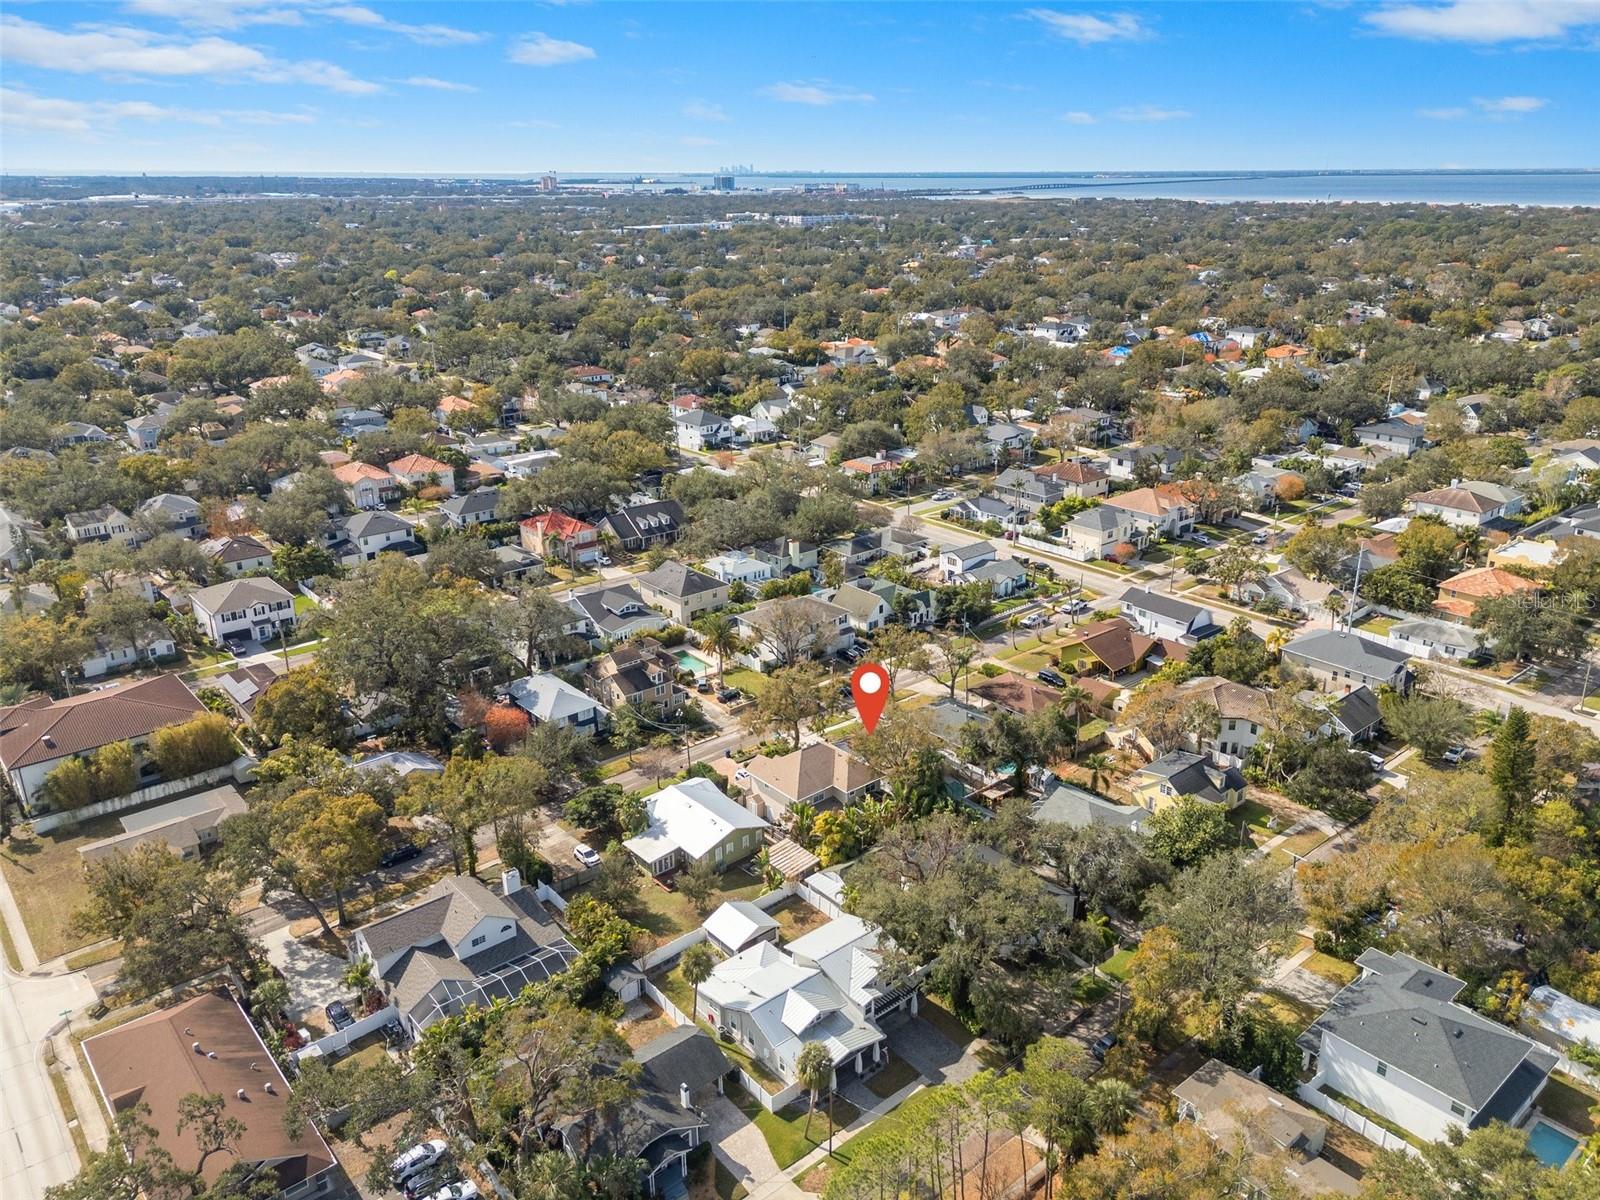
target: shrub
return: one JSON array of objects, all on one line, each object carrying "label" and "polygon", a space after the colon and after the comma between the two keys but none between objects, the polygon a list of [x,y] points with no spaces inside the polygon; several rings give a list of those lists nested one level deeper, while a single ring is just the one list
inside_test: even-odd
[{"label": "shrub", "polygon": [[487,710],[484,716],[484,730],[486,742],[497,752],[505,753],[525,739],[530,727],[530,719],[522,709],[513,705],[495,705]]},{"label": "shrub", "polygon": [[127,742],[117,742],[101,747],[90,757],[68,759],[50,772],[44,780],[44,792],[51,805],[58,810],[74,811],[87,805],[127,794],[135,790],[137,776],[132,750]]},{"label": "shrub", "polygon": [[151,748],[152,754],[164,778],[170,781],[189,777],[232,761],[238,752],[229,721],[218,714],[208,713],[185,723],[158,730],[152,738]]}]

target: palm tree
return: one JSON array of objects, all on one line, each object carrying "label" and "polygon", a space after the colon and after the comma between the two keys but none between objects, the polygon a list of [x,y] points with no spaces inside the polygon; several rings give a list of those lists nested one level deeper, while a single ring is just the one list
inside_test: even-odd
[{"label": "palm tree", "polygon": [[1479,710],[1473,717],[1474,732],[1481,736],[1493,735],[1503,723],[1504,719],[1500,713],[1493,709]]},{"label": "palm tree", "polygon": [[718,684],[722,685],[726,655],[738,652],[743,644],[736,625],[727,615],[718,613],[705,617],[698,627],[702,637],[702,647],[717,654],[718,664]]},{"label": "palm tree", "polygon": [[356,995],[359,1003],[375,985],[374,968],[373,961],[368,957],[365,956],[347,966],[342,976],[342,983]]},{"label": "palm tree", "polygon": [[1097,1133],[1110,1136],[1120,1133],[1125,1129],[1137,1103],[1137,1093],[1124,1079],[1108,1078],[1096,1083],[1091,1094],[1091,1122]]},{"label": "palm tree", "polygon": [[1093,701],[1093,694],[1076,682],[1071,682],[1061,691],[1061,702],[1068,708],[1072,715],[1073,725],[1072,742],[1074,759],[1077,755],[1079,731],[1082,721],[1084,706]]},{"label": "palm tree", "polygon": [[716,964],[715,958],[709,946],[703,941],[691,946],[683,953],[680,964],[683,978],[692,985],[694,990],[693,1009],[691,1016],[698,1017],[698,988],[711,974]]},{"label": "palm tree", "polygon": [[1113,760],[1107,755],[1100,753],[1096,753],[1085,758],[1082,765],[1090,771],[1091,791],[1099,792],[1103,776],[1109,775],[1114,766]]},{"label": "palm tree", "polygon": [[755,856],[754,863],[762,878],[765,890],[772,891],[782,886],[784,881],[782,873],[773,863],[770,852],[770,848],[764,846],[760,852]]},{"label": "palm tree", "polygon": [[1283,649],[1288,643],[1290,639],[1290,631],[1282,628],[1274,628],[1265,639],[1265,645],[1269,652],[1280,657]]},{"label": "palm tree", "polygon": [[795,1072],[797,1081],[809,1091],[810,1099],[807,1118],[803,1134],[804,1139],[809,1139],[809,1124],[815,1109],[818,1094],[822,1089],[832,1089],[834,1064],[825,1047],[819,1042],[807,1042],[796,1059]]},{"label": "palm tree", "polygon": [[807,802],[801,801],[790,807],[789,814],[789,834],[801,846],[809,849],[809,844],[813,837],[817,814],[815,807]]},{"label": "palm tree", "polygon": [[1016,634],[1017,630],[1021,625],[1021,617],[1013,615],[1006,620],[1005,627],[1009,635],[1010,645],[1013,650],[1016,646]]}]

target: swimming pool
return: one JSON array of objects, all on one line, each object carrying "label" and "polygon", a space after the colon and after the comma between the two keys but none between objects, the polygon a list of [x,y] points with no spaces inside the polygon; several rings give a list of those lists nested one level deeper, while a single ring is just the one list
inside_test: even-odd
[{"label": "swimming pool", "polygon": [[713,669],[713,664],[698,654],[688,649],[679,648],[672,653],[682,670],[689,672],[697,677],[710,673]]},{"label": "swimming pool", "polygon": [[1559,1168],[1569,1160],[1579,1147],[1578,1139],[1541,1120],[1528,1127],[1528,1146],[1531,1153],[1547,1166]]}]

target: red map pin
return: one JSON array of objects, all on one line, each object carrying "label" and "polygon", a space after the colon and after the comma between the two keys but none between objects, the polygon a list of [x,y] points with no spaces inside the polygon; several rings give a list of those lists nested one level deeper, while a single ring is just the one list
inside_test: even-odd
[{"label": "red map pin", "polygon": [[886,671],[878,663],[864,662],[855,667],[851,680],[851,688],[855,706],[865,731],[869,734],[873,732],[881,717],[890,694],[890,682]]}]

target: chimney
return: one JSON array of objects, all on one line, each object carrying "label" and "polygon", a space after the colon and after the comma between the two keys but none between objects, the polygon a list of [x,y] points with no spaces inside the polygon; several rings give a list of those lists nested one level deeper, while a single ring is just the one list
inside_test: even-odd
[{"label": "chimney", "polygon": [[679,1098],[681,1107],[687,1110],[692,1108],[690,1092],[689,1086],[685,1083],[680,1083]]},{"label": "chimney", "polygon": [[521,890],[522,880],[519,869],[512,867],[502,872],[502,891],[504,896],[509,896]]},{"label": "chimney", "polygon": [[270,1095],[276,1095],[273,1082],[269,1080],[264,1083],[264,1091]]}]

